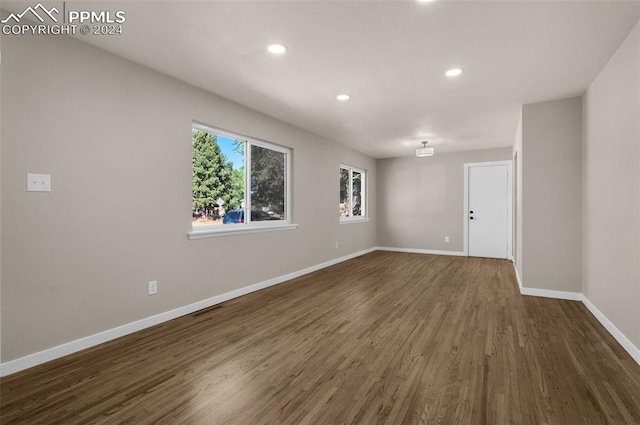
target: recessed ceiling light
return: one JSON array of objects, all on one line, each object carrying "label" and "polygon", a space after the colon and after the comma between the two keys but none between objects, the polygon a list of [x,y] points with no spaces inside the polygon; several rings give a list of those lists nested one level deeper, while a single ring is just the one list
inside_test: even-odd
[{"label": "recessed ceiling light", "polygon": [[336,96],[336,99],[340,101],[346,101],[350,100],[350,95],[346,94],[340,94]]},{"label": "recessed ceiling light", "polygon": [[427,3],[432,2],[435,0],[416,0],[421,3]]},{"label": "recessed ceiling light", "polygon": [[461,75],[463,72],[463,70],[458,68],[454,68],[456,69],[451,69],[447,71],[446,71],[445,75],[449,77],[452,77]]},{"label": "recessed ceiling light", "polygon": [[282,54],[286,52],[288,48],[284,45],[275,43],[277,44],[272,44],[267,47],[268,51],[275,54]]}]

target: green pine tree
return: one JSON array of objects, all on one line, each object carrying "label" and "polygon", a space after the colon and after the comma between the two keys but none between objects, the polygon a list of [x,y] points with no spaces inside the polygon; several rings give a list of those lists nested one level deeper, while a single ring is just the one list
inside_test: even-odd
[{"label": "green pine tree", "polygon": [[[233,170],[232,163],[228,161],[218,145],[216,136],[206,132],[193,130],[192,135],[193,160],[192,167],[192,207],[194,211],[204,211],[208,214],[212,213],[218,199],[222,199],[226,210],[240,208],[244,190],[243,185],[239,185],[237,181],[239,170]],[[243,188],[239,193],[238,187]],[[242,172],[242,180],[244,179]]]}]

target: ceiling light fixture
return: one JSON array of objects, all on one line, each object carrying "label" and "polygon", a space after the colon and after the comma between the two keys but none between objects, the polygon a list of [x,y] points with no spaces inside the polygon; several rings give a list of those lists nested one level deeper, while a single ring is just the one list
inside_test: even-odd
[{"label": "ceiling light fixture", "polygon": [[427,157],[434,156],[435,152],[435,149],[431,147],[426,147],[428,141],[422,141],[423,146],[421,148],[417,148],[416,151],[416,156],[419,157]]},{"label": "ceiling light fixture", "polygon": [[463,72],[463,70],[458,68],[454,68],[456,69],[451,69],[447,71],[446,71],[445,75],[448,77],[453,77],[461,75]]},{"label": "ceiling light fixture", "polygon": [[338,94],[336,97],[336,99],[343,102],[346,101],[350,100],[350,95],[346,94]]},{"label": "ceiling light fixture", "polygon": [[283,54],[287,51],[287,47],[285,45],[281,44],[272,44],[267,47],[268,51],[274,54]]}]

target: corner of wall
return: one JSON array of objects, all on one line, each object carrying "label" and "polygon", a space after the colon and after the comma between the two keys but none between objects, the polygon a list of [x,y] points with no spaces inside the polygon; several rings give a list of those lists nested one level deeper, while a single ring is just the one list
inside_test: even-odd
[{"label": "corner of wall", "polygon": [[520,108],[516,130],[514,137],[513,154],[513,209],[514,213],[513,222],[513,251],[514,266],[518,275],[518,281],[521,287],[521,277],[523,274],[523,264],[522,221],[522,130],[523,107]]},{"label": "corner of wall", "polygon": [[[2,307],[2,245],[1,240],[2,242],[2,198],[0,195],[0,365],[2,362],[2,313],[1,315]],[[2,145],[1,141],[3,136],[0,133],[0,194],[2,191],[1,189],[2,185]],[[2,83],[1,85],[2,77],[2,68],[0,65],[0,93],[2,93]],[[0,123],[2,119],[2,103],[0,100]],[[0,64],[1,62],[1,55],[0,57]],[[0,56],[1,54],[1,48],[0,50]]]},{"label": "corner of wall", "polygon": [[583,293],[592,306],[591,310],[612,334],[618,333],[640,347],[640,99],[640,20],[602,68],[586,90],[582,100],[583,114],[582,166],[583,216]]}]

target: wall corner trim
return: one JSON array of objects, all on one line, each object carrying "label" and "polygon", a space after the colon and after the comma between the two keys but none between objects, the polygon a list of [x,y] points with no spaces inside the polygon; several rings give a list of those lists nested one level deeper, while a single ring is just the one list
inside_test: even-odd
[{"label": "wall corner trim", "polygon": [[7,376],[18,372],[80,351],[121,337],[194,312],[262,289],[282,283],[313,272],[351,259],[375,251],[377,247],[372,247],[321,263],[313,266],[247,286],[184,306],[164,312],[110,329],[28,355],[0,364],[0,377]]}]

